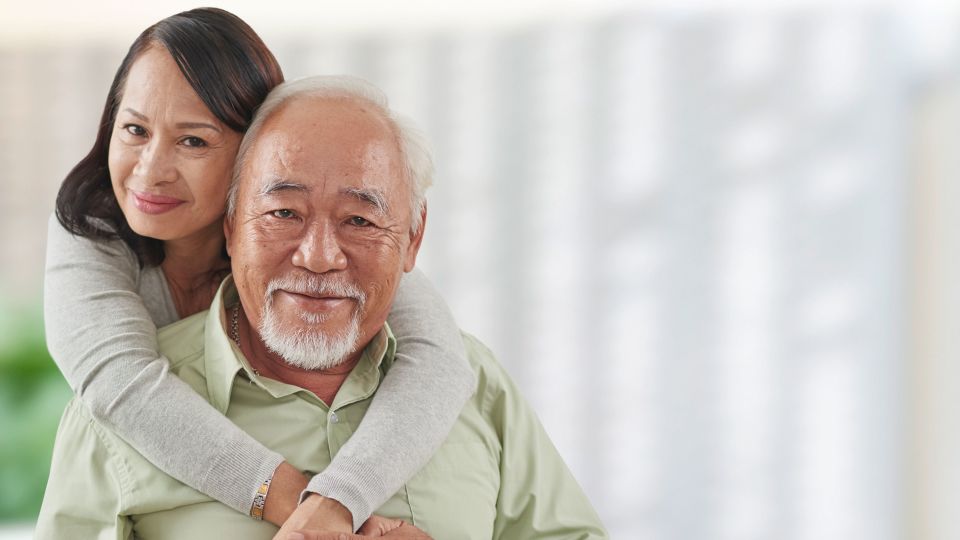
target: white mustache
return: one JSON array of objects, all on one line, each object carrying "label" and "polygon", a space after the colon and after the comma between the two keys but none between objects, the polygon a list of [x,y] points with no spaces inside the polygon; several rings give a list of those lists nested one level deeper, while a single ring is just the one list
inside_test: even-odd
[{"label": "white mustache", "polygon": [[356,284],[337,279],[328,278],[317,275],[289,275],[279,278],[272,279],[269,283],[265,295],[268,302],[272,303],[273,294],[279,290],[283,290],[295,293],[316,296],[327,296],[349,298],[356,300],[361,307],[365,301],[365,293]]}]

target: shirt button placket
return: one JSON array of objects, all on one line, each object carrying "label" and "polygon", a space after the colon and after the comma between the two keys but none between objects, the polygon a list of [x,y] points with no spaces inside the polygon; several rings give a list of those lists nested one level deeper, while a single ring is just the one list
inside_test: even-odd
[{"label": "shirt button placket", "polygon": [[327,436],[327,441],[332,457],[338,453],[341,446],[341,434],[338,433],[340,426],[340,419],[335,411],[330,411],[328,415]]}]

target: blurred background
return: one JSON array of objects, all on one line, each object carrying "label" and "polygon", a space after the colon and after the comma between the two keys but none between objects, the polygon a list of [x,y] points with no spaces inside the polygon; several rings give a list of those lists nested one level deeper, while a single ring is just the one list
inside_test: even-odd
[{"label": "blurred background", "polygon": [[[395,108],[417,119],[434,143],[438,172],[420,264],[445,295],[463,327],[490,345],[521,387],[613,535],[617,539],[960,539],[955,503],[960,497],[960,290],[954,277],[960,274],[960,11],[927,3],[788,2],[775,9],[756,2],[495,1],[482,3],[357,1],[353,2],[219,2],[251,24],[273,50],[290,79],[325,72],[364,76],[386,90]],[[44,0],[22,3],[0,0],[0,486],[0,539],[28,538],[42,496],[56,424],[69,392],[43,345],[41,305],[45,229],[59,183],[91,145],[108,86],[130,42],[150,23],[197,4],[175,1],[157,5],[100,1],[67,6]]]}]

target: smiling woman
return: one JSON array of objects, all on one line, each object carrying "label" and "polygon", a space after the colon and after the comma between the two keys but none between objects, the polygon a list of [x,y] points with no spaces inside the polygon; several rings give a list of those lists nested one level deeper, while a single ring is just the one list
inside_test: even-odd
[{"label": "smiling woman", "polygon": [[242,134],[226,126],[211,113],[185,78],[169,53],[164,49],[154,46],[146,50],[130,70],[110,141],[109,170],[116,199],[131,229],[140,235],[166,241],[191,241],[202,245],[221,236],[220,219],[224,211],[229,178]]},{"label": "smiling woman", "polygon": [[[113,184],[117,186],[116,171],[122,173],[121,158],[130,156],[122,148],[151,135],[162,121],[183,132],[180,143],[185,147],[202,147],[214,140],[226,147],[234,137],[237,141],[251,121],[255,109],[271,89],[284,80],[281,68],[263,42],[247,24],[223,10],[200,9],[170,17],[144,31],[131,46],[111,85],[93,149],[67,174],[57,198],[57,218],[68,231],[87,238],[111,239],[118,238],[132,247],[141,265],[159,265],[166,257],[160,238],[139,232],[128,223],[120,205],[130,197],[110,194],[105,189],[105,166],[109,166]],[[143,208],[161,210],[161,205],[175,203],[176,196],[141,187]],[[147,160],[140,164],[140,173],[147,164],[174,172],[176,168],[166,162],[166,148],[148,144]],[[220,155],[227,163],[216,163],[229,174],[234,155],[222,150]],[[203,136],[218,130],[219,138],[208,140]],[[177,118],[156,116],[161,111],[168,115],[175,111]],[[150,125],[151,115],[148,109],[156,109],[152,118],[158,126]],[[196,42],[200,34],[207,40],[202,46]]]}]

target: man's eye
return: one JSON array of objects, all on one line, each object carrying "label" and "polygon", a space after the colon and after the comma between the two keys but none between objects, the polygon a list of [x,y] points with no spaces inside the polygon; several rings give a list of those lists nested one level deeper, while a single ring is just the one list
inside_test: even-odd
[{"label": "man's eye", "polygon": [[348,219],[348,223],[354,226],[360,227],[364,227],[372,225],[372,223],[362,217],[358,216],[353,216]]},{"label": "man's eye", "polygon": [[289,219],[295,217],[294,211],[287,209],[280,209],[271,212],[272,216],[282,219]]},{"label": "man's eye", "polygon": [[139,137],[146,136],[146,131],[143,127],[136,124],[127,124],[123,126],[123,129],[132,135]]},{"label": "man's eye", "polygon": [[190,136],[183,139],[182,142],[185,146],[192,147],[206,147],[207,145],[206,141],[198,137]]}]

